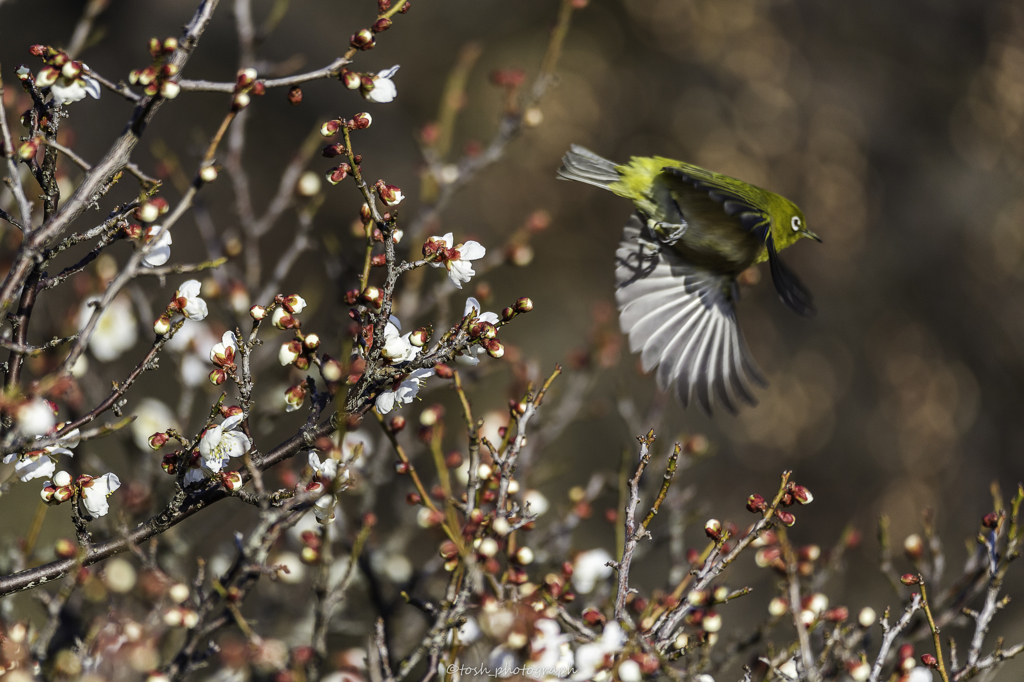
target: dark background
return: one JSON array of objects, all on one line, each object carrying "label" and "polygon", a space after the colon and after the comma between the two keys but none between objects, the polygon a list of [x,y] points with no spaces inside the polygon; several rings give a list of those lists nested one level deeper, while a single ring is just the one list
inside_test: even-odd
[{"label": "dark background", "polygon": [[[920,510],[933,507],[955,568],[990,505],[989,485],[998,480],[1008,495],[1024,475],[1021,333],[1024,329],[1024,9],[1017,2],[866,2],[852,3],[659,0],[596,0],[575,16],[558,71],[559,83],[541,105],[544,121],[509,146],[506,157],[454,197],[434,234],[451,231],[495,249],[537,209],[551,212],[552,225],[533,239],[535,258],[527,267],[502,266],[488,273],[496,309],[525,294],[537,307],[502,335],[545,369],[589,343],[595,317],[613,301],[612,254],[630,206],[606,192],[553,179],[561,155],[574,141],[614,160],[654,154],[686,160],[780,192],[798,203],[824,243],[800,242],[784,256],[815,294],[819,315],[809,322],[793,315],[777,301],[767,270],[745,294],[738,313],[752,351],[772,383],[756,409],[710,418],[670,403],[659,431],[663,445],[678,433],[707,432],[716,456],[686,472],[706,513],[747,523],[742,503],[749,492],[773,492],[779,472],[786,467],[817,496],[813,507],[798,512],[797,541],[827,544],[852,520],[866,532],[834,601],[881,609],[892,600],[875,568],[874,518],[883,511],[892,518],[895,542],[920,529]],[[257,206],[274,190],[280,170],[309,131],[327,117],[371,110],[375,121],[361,141],[366,175],[401,186],[411,198],[402,210],[414,216],[421,163],[416,136],[435,117],[444,80],[465,42],[478,42],[484,53],[471,73],[455,145],[490,139],[501,111],[501,92],[487,82],[493,68],[517,67],[535,75],[557,4],[538,0],[415,2],[371,52],[357,54],[355,68],[371,71],[399,64],[397,101],[389,105],[367,104],[332,80],[307,85],[302,107],[290,107],[279,90],[253,103],[247,155]],[[632,396],[643,411],[654,388],[653,378],[637,376],[635,360],[624,346],[618,364],[603,371],[576,422],[545,455],[561,463],[540,487],[559,505],[568,486],[585,483],[593,470],[615,471],[632,435],[614,408],[620,396]],[[114,80],[147,63],[146,39],[178,34],[195,2],[115,0],[98,22],[106,37],[81,55],[91,67]],[[258,55],[271,63],[301,56],[304,70],[326,64],[346,50],[350,33],[373,19],[373,2],[297,2]],[[27,46],[68,40],[82,2],[9,0],[0,6],[0,64],[10,90],[18,63],[38,67]],[[160,112],[133,159],[152,169],[151,143],[163,139],[192,169],[228,104],[224,94],[184,93]],[[72,105],[75,149],[87,159],[99,159],[130,113],[128,103],[105,91],[101,100]],[[230,2],[224,1],[183,76],[232,80],[238,58]],[[359,202],[350,185],[329,190],[314,233],[348,236]],[[220,229],[232,230],[231,188],[226,180],[204,189]],[[202,259],[205,253],[187,218],[175,231],[175,260]],[[322,292],[326,277],[314,258],[288,280],[295,291]],[[507,397],[493,373],[472,392],[479,407],[500,409]],[[994,624],[1012,640],[1023,632],[1020,614],[1012,605]],[[581,548],[610,541],[610,534],[595,522],[574,543]],[[265,262],[286,242],[286,228],[268,238]],[[644,576],[656,580],[661,570],[652,562]],[[761,609],[771,590],[760,591],[756,606]],[[254,2],[259,18],[271,3]]]}]

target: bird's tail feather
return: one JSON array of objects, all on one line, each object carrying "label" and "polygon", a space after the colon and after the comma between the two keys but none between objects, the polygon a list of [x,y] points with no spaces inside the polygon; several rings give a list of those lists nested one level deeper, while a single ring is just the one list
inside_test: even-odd
[{"label": "bird's tail feather", "polygon": [[616,170],[616,164],[578,145],[571,145],[570,150],[562,157],[563,164],[556,174],[559,179],[578,181],[607,189],[612,183],[616,182],[621,178]]}]

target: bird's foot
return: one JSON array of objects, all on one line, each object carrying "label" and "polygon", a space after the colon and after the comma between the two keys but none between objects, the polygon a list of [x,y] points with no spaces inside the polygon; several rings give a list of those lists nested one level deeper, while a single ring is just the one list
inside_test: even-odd
[{"label": "bird's foot", "polygon": [[679,224],[667,223],[668,222],[650,220],[648,223],[649,228],[662,244],[672,246],[682,238],[688,229],[688,225],[685,221]]}]

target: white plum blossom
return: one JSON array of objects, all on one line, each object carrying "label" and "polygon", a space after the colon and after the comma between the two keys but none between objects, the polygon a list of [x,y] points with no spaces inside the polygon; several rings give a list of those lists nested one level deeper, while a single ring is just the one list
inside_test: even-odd
[{"label": "white plum blossom", "polygon": [[376,399],[376,409],[382,415],[389,413],[397,406],[412,403],[426,379],[434,374],[434,368],[423,368],[414,370],[394,388],[382,392]]},{"label": "white plum blossom", "polygon": [[[152,268],[164,265],[169,260],[170,256],[172,241],[170,230],[162,230],[162,225],[150,225],[146,232],[147,241],[152,240],[156,237],[155,242],[150,245],[148,253],[143,257],[142,262],[144,266]],[[159,238],[155,236],[159,234]]]},{"label": "white plum blossom", "polygon": [[15,473],[23,483],[38,478],[51,478],[56,468],[53,460],[46,456],[44,451],[40,450],[27,453],[21,457],[16,453],[6,455],[3,460],[4,465],[15,461]]},{"label": "white plum blossom", "polygon": [[237,351],[237,340],[233,331],[227,331],[223,334],[221,342],[214,344],[210,352],[211,361],[217,364],[219,358],[226,358],[230,355],[232,359]]},{"label": "white plum blossom", "polygon": [[206,318],[208,314],[208,308],[207,304],[200,296],[201,288],[201,284],[198,280],[192,279],[184,282],[179,286],[175,296],[176,302],[182,313],[188,320],[200,321]]},{"label": "white plum blossom", "polygon": [[308,457],[308,463],[314,474],[314,475],[322,478],[333,479],[337,476],[339,461],[329,457],[327,457],[322,463],[316,451],[310,451]]},{"label": "white plum blossom", "polygon": [[150,451],[149,438],[155,433],[180,428],[174,411],[166,404],[156,398],[148,397],[141,400],[134,412],[136,418],[131,425],[133,439],[137,447],[145,451]]},{"label": "white plum blossom", "polygon": [[397,317],[391,316],[385,327],[382,354],[394,364],[406,362],[415,358],[421,350],[410,343],[411,332],[400,336],[401,326]]},{"label": "white plum blossom", "polygon": [[53,81],[53,72],[57,70],[50,66],[40,71],[37,77],[37,84],[48,84],[54,101],[60,105],[76,102],[84,99],[87,94],[95,99],[100,98],[101,88],[100,83],[93,77],[86,75],[88,67],[82,63],[78,69],[72,68],[76,62],[67,62],[63,71]]},{"label": "white plum blossom", "polygon": [[563,633],[558,622],[552,619],[543,618],[537,620],[534,625],[538,632],[530,642],[532,664],[538,667],[550,670],[555,668],[568,669],[573,666],[574,658],[570,644],[572,636]]},{"label": "white plum blossom", "polygon": [[475,274],[470,261],[479,260],[485,256],[487,250],[479,243],[472,240],[456,245],[454,244],[453,233],[449,232],[441,237],[432,237],[427,243],[433,242],[437,246],[444,245],[444,251],[438,250],[438,259],[430,263],[434,267],[447,267],[448,275],[454,285],[461,289],[463,283],[469,282]]},{"label": "white plum blossom", "polygon": [[934,678],[932,671],[925,667],[921,666],[917,666],[910,670],[910,671],[906,678],[907,682],[932,682]]},{"label": "white plum blossom", "polygon": [[120,482],[117,476],[111,472],[102,476],[86,480],[81,482],[81,499],[83,505],[92,517],[100,517],[106,515],[109,509],[107,500],[108,496],[120,487]]},{"label": "white plum blossom", "polygon": [[[325,524],[334,520],[335,516],[333,510],[337,502],[336,495],[329,491],[325,494],[322,494],[316,501],[313,506],[314,514],[318,523]],[[307,490],[311,492],[318,493],[325,490],[325,484],[317,482],[310,485]]]},{"label": "white plum blossom", "polygon": [[[101,362],[111,362],[133,347],[137,339],[137,321],[128,297],[120,296],[113,299],[100,316],[89,342],[89,348],[95,358]],[[79,330],[84,329],[95,310],[93,303],[99,302],[100,297],[90,297],[82,304],[79,314]]]},{"label": "white plum blossom", "polygon": [[602,548],[598,548],[580,553],[575,560],[572,581],[576,591],[580,594],[589,594],[594,590],[598,582],[606,579],[612,575],[613,569],[607,564],[613,561],[611,555]]},{"label": "white plum blossom", "polygon": [[227,418],[221,424],[210,427],[203,435],[200,441],[199,449],[204,469],[213,472],[221,471],[230,458],[242,457],[249,451],[251,446],[248,438],[237,430],[243,419],[243,415],[239,414]]},{"label": "white plum blossom", "polygon": [[579,646],[575,655],[575,673],[571,679],[576,680],[591,680],[603,665],[607,654],[613,655],[619,653],[626,641],[625,635],[620,625],[615,621],[610,621],[605,626],[601,637],[597,641]]},{"label": "white plum blossom", "polygon": [[[464,311],[464,316],[473,316],[474,321],[488,322],[492,324],[496,324],[500,321],[498,315],[492,312],[482,312],[482,307],[475,297],[468,297]],[[458,353],[455,358],[456,362],[465,365],[474,366],[480,363],[479,355],[487,353],[483,345],[475,344]]]},{"label": "white plum blossom", "polygon": [[397,88],[392,79],[399,69],[400,65],[396,65],[388,69],[380,71],[372,78],[373,85],[372,89],[362,89],[361,93],[365,99],[372,102],[379,103],[390,103],[397,97]]},{"label": "white plum blossom", "polygon": [[19,433],[24,436],[37,436],[47,434],[56,424],[56,417],[52,405],[44,399],[37,397],[25,403],[18,408],[15,415],[16,427]]},{"label": "white plum blossom", "polygon": [[[80,442],[80,429],[74,429],[67,434],[59,438],[56,445],[50,445],[38,450],[32,451],[20,456],[16,453],[6,455],[2,460],[5,465],[16,461],[15,472],[23,483],[38,478],[52,477],[55,470],[55,463],[53,458],[58,455],[75,456],[70,448],[76,447]],[[37,440],[47,437],[38,434]]]}]

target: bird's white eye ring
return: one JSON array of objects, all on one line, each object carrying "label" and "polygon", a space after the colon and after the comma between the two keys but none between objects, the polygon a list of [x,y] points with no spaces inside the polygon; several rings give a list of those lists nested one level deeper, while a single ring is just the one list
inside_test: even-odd
[{"label": "bird's white eye ring", "polygon": [[794,231],[800,231],[801,219],[797,216],[793,216],[791,220],[791,226]]}]

